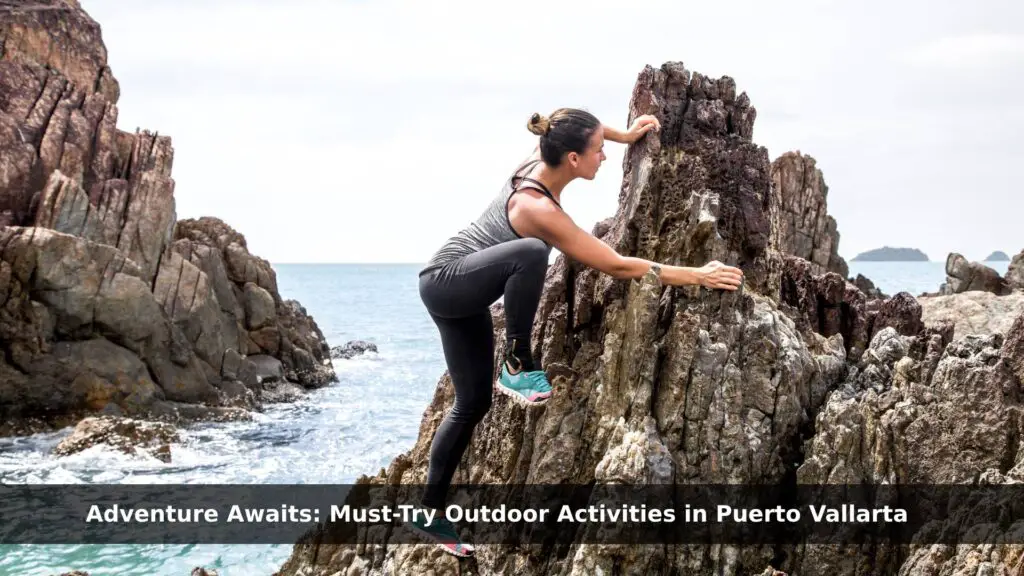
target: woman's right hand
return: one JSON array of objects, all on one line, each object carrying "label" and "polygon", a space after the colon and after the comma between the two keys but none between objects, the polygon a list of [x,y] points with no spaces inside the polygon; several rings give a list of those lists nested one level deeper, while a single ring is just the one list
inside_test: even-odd
[{"label": "woman's right hand", "polygon": [[714,289],[736,290],[743,283],[743,274],[741,270],[735,267],[729,266],[717,261],[712,261],[697,269],[697,275],[701,286]]}]

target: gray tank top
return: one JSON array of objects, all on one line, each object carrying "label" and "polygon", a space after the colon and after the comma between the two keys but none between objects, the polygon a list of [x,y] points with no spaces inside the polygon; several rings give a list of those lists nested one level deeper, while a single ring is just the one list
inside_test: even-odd
[{"label": "gray tank top", "polygon": [[[422,275],[433,269],[439,268],[446,264],[460,259],[467,255],[498,244],[522,238],[512,227],[508,214],[507,207],[512,194],[518,190],[520,184],[528,182],[540,189],[542,193],[561,207],[547,188],[541,183],[531,178],[518,176],[520,172],[537,164],[541,160],[533,160],[518,168],[505,183],[501,191],[492,201],[479,217],[456,235],[448,239],[432,257],[418,275]],[[518,183],[514,182],[518,178]]]}]

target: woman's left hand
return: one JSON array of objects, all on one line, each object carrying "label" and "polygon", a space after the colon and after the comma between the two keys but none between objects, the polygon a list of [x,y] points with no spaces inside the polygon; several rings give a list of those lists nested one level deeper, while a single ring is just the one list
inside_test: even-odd
[{"label": "woman's left hand", "polygon": [[631,144],[637,141],[650,131],[656,131],[660,130],[660,123],[654,115],[642,115],[635,119],[627,132],[627,136]]}]

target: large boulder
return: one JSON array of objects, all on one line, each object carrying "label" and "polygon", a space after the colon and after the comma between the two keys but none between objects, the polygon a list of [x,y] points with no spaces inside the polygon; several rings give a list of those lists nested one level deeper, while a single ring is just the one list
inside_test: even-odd
[{"label": "large boulder", "polygon": [[979,291],[990,292],[1000,296],[1009,294],[1012,288],[995,270],[979,262],[968,261],[965,257],[957,253],[950,253],[947,258],[945,268],[947,276],[947,281],[940,289],[940,294],[957,294],[972,291]]},{"label": "large boulder", "polygon": [[75,1],[41,0],[29,6],[5,8],[0,24],[0,395],[0,420],[5,431],[16,429],[18,419],[64,424],[90,412],[235,415],[217,408],[247,405],[257,383],[243,361],[248,354],[270,354],[281,361],[286,377],[308,388],[335,381],[327,343],[315,322],[297,302],[281,300],[271,265],[248,252],[244,237],[216,218],[177,221],[171,172],[174,153],[170,138],[145,131],[129,133],[116,129],[119,87],[110,70],[99,26]]},{"label": "large boulder", "polygon": [[780,245],[783,252],[809,261],[814,273],[834,272],[846,279],[849,272],[847,263],[838,253],[840,237],[835,219],[827,213],[828,187],[814,157],[791,151],[784,154],[772,162],[771,172],[774,186],[780,197]]},{"label": "large boulder", "polygon": [[86,418],[79,422],[75,429],[54,448],[54,455],[65,456],[77,453],[97,445],[107,445],[129,455],[144,453],[165,462],[171,462],[171,444],[181,440],[174,427],[165,423],[149,422],[117,417],[104,416]]}]

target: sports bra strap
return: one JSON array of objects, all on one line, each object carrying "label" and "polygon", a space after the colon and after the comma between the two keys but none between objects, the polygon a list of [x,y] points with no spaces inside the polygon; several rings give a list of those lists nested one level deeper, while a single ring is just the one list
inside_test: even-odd
[{"label": "sports bra strap", "polygon": [[535,165],[541,161],[537,159],[528,162],[515,172],[512,179],[519,178],[519,183],[515,184],[513,189],[513,193],[519,190],[519,185],[523,182],[530,182],[540,189],[542,193],[550,199],[560,208],[562,207],[547,187],[542,183],[534,179],[527,177],[518,175],[522,170],[524,168]]}]

